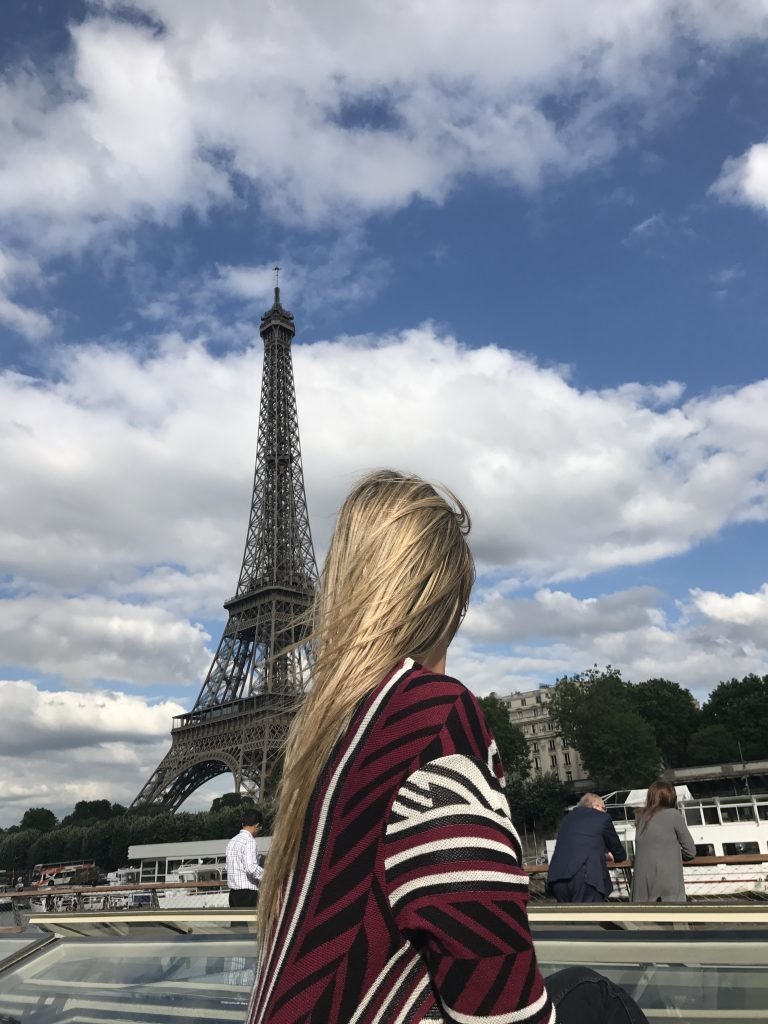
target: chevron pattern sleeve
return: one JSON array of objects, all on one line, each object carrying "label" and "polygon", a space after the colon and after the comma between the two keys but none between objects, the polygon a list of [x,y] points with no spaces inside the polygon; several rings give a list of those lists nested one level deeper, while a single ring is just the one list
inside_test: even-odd
[{"label": "chevron pattern sleeve", "polygon": [[390,811],[385,834],[384,863],[388,898],[397,927],[424,958],[446,1020],[458,1024],[554,1024],[556,1017],[536,961],[526,913],[528,879],[521,867],[521,847],[499,779],[493,771],[494,756],[490,750],[487,760],[459,752],[435,758],[411,773],[399,788]]}]

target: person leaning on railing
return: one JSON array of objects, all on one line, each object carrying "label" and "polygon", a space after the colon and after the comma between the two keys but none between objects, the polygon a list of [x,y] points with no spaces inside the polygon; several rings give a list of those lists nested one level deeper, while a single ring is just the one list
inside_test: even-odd
[{"label": "person leaning on railing", "polygon": [[682,861],[695,857],[695,845],[681,812],[677,807],[677,795],[673,785],[663,780],[657,780],[648,788],[645,806],[636,813],[635,854],[631,898],[633,902],[685,903],[686,899]]}]

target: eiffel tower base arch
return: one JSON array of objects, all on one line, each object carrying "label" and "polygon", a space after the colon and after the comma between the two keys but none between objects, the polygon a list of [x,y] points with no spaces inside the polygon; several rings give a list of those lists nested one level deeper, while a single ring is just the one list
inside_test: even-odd
[{"label": "eiffel tower base arch", "polygon": [[263,695],[198,712],[191,712],[174,719],[171,747],[134,802],[134,806],[158,807],[175,812],[190,795],[202,785],[225,772],[232,772],[236,792],[249,795],[262,801],[274,796],[280,761],[296,706],[287,706],[284,698]]}]

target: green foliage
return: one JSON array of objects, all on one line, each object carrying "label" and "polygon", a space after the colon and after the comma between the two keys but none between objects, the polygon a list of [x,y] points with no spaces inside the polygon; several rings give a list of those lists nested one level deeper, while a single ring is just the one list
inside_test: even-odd
[{"label": "green foliage", "polygon": [[241,810],[245,807],[251,808],[256,804],[248,794],[228,793],[216,798],[212,801],[210,811],[215,813],[226,808],[234,808]]},{"label": "green foliage", "polygon": [[478,699],[495,738],[508,782],[512,779],[524,779],[528,777],[530,768],[528,743],[521,729],[510,721],[508,707],[494,694]]},{"label": "green foliage", "polygon": [[[91,817],[78,824],[73,811],[60,826],[44,831],[29,828],[8,830],[0,836],[0,870],[13,871],[16,875],[29,872],[36,863],[70,860],[90,860],[106,872],[127,864],[129,846],[148,843],[177,842],[227,838],[235,834],[241,825],[242,803],[223,807],[214,812],[186,813],[171,813],[165,810],[134,808],[129,811],[104,801],[109,809],[109,816],[99,820]],[[274,801],[259,805],[265,820],[265,834],[271,834],[275,811]],[[102,807],[96,812],[106,814],[106,808]]]},{"label": "green foliage", "polygon": [[527,780],[513,779],[508,783],[507,790],[512,819],[518,830],[534,829],[543,833],[553,830],[561,818],[568,803],[568,792],[554,774],[535,776]]},{"label": "green foliage", "polygon": [[628,684],[628,691],[634,708],[653,729],[655,740],[666,766],[676,768],[687,764],[687,748],[690,737],[701,725],[701,709],[690,691],[676,683],[662,678],[654,678],[632,685]]},{"label": "green foliage", "polygon": [[630,685],[622,679],[620,671],[607,666],[605,670],[591,669],[586,672],[559,680],[554,689],[549,704],[549,713],[568,745],[577,749],[596,788],[602,791],[646,786],[660,773],[661,757],[654,735],[654,730],[635,708],[630,692]]},{"label": "green foliage", "polygon": [[692,765],[704,765],[738,761],[740,758],[737,739],[727,726],[720,724],[705,725],[690,736],[688,744],[688,763]]},{"label": "green foliage", "polygon": [[30,829],[35,829],[42,832],[46,832],[54,828],[57,824],[57,819],[55,814],[47,808],[39,807],[41,808],[31,808],[25,811],[20,824],[21,830]]},{"label": "green foliage", "polygon": [[85,800],[76,802],[73,812],[62,820],[61,824],[65,826],[72,824],[91,824],[97,821],[109,819],[112,813],[112,806],[109,800],[104,799],[100,800]]},{"label": "green foliage", "polygon": [[[734,679],[722,682],[713,690],[702,711],[702,725],[719,725],[727,729],[737,742],[737,752],[723,760],[739,760],[738,745],[739,741],[745,759],[763,759],[768,757],[768,675],[761,677],[751,674],[740,680]],[[707,763],[713,763],[718,758],[713,758]]]}]

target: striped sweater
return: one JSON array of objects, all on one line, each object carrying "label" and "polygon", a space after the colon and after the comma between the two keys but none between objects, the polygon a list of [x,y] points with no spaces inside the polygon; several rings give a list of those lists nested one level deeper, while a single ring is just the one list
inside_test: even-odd
[{"label": "striped sweater", "polygon": [[556,1018],[536,962],[526,914],[528,878],[520,868],[521,850],[501,785],[504,779],[496,747],[477,701],[458,681],[425,670],[408,658],[362,703],[322,774],[306,815],[296,870],[290,875],[279,920],[261,956],[248,1018],[249,1024],[414,1024],[424,1021],[463,1024],[553,1024]]}]

